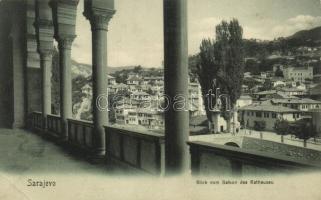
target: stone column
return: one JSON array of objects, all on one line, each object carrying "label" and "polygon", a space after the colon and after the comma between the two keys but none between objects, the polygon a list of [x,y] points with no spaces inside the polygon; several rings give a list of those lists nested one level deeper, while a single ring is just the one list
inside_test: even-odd
[{"label": "stone column", "polygon": [[62,39],[58,39],[59,56],[60,72],[60,111],[61,121],[62,133],[61,138],[64,142],[68,140],[68,124],[67,120],[68,118],[72,118],[72,87],[71,66],[71,46],[73,39],[74,38],[66,38]]},{"label": "stone column", "polygon": [[55,34],[54,36],[58,43],[59,52],[60,76],[60,107],[61,125],[62,129],[61,138],[64,142],[68,140],[68,118],[72,118],[72,88],[71,65],[71,49],[72,43],[75,37],[75,29],[76,19],[78,0],[54,0],[50,2],[52,9]]},{"label": "stone column", "polygon": [[[34,26],[35,20],[35,0],[27,0],[26,5],[27,3],[26,18],[26,37],[27,59],[26,80],[27,106],[27,111],[29,115],[34,111],[41,111],[42,104],[41,99],[41,87],[40,82],[41,78],[40,59],[39,55],[37,51],[37,44],[36,31]],[[31,124],[29,120],[28,125]]]},{"label": "stone column", "polygon": [[26,56],[26,44],[25,31],[26,33],[25,24],[26,23],[25,16],[26,8],[23,2],[16,1],[18,2],[10,2],[11,10],[9,11],[11,15],[11,23],[11,33],[10,33],[12,52],[12,58],[11,56],[13,83],[12,81],[13,100],[12,104],[13,110],[13,119],[12,128],[23,128],[25,125],[26,114],[25,111],[25,105],[26,101],[25,94],[25,78]]},{"label": "stone column", "polygon": [[[189,154],[188,147],[186,143],[189,135],[189,114],[188,109],[185,105],[185,109],[177,109],[177,101],[175,104],[175,96],[179,95],[184,97],[188,102],[188,61],[187,38],[187,0],[164,0],[164,67],[165,89],[165,93],[171,100],[169,104],[169,109],[165,114],[165,152],[166,174],[185,173],[189,166]],[[180,98],[176,100],[182,100]]]},{"label": "stone column", "polygon": [[52,59],[52,51],[41,51],[39,52],[40,56],[40,61],[42,77],[42,112],[44,121],[43,124],[44,128],[47,128],[46,123],[47,115],[50,114],[51,114],[51,79]]},{"label": "stone column", "polygon": [[35,23],[37,42],[37,50],[40,56],[40,65],[42,73],[42,106],[43,124],[43,128],[46,129],[47,127],[47,115],[51,113],[51,70],[52,64],[53,42],[53,37],[54,33],[53,29],[52,14],[51,10],[49,6],[49,0],[36,0],[36,18]]},{"label": "stone column", "polygon": [[106,72],[107,64],[107,37],[108,23],[112,17],[115,12],[114,7],[114,1],[112,0],[98,1],[100,0],[85,0],[85,7],[84,16],[90,21],[92,33],[92,62],[93,94],[93,113],[94,133],[93,131],[94,152],[93,152],[96,156],[100,156],[105,155],[106,148],[105,141],[105,132],[104,127],[108,122],[108,113],[106,108],[107,102],[107,70]]}]

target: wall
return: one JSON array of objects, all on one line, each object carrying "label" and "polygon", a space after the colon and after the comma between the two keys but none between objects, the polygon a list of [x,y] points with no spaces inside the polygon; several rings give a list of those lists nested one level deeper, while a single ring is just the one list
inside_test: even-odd
[{"label": "wall", "polygon": [[321,152],[319,151],[305,148],[286,144],[279,143],[266,140],[262,140],[254,138],[246,137],[244,137],[243,140],[242,144],[242,148],[247,149],[259,151],[267,153],[270,153],[285,156],[300,160],[306,162],[316,162],[321,163]]},{"label": "wall", "polygon": [[10,27],[8,17],[9,19],[9,13],[6,13],[7,9],[4,4],[4,2],[0,2],[0,28],[1,26],[0,33],[0,113],[1,111],[0,118],[0,127],[11,127],[13,120],[13,104],[12,106],[13,99],[12,97],[13,93],[12,89],[13,79],[13,72],[11,67],[11,60],[12,58],[10,53],[11,51],[11,46],[9,36]]},{"label": "wall", "polygon": [[[297,147],[292,147],[277,145],[275,146],[271,143],[258,143],[253,145],[243,144],[248,146],[249,149],[216,144],[204,142],[195,141],[193,142],[188,142],[191,153],[191,165],[192,175],[211,176],[220,177],[224,176],[225,178],[229,176],[250,176],[259,175],[268,176],[274,174],[285,174],[296,173],[300,171],[320,170],[321,167],[320,152]],[[261,148],[263,145],[264,151],[256,150]],[[290,153],[289,152],[294,154],[290,156],[286,154]],[[315,163],[309,159],[314,158]],[[244,141],[246,142],[254,143],[249,141]]]},{"label": "wall", "polygon": [[42,93],[41,86],[41,72],[40,68],[27,68],[27,91],[28,112],[29,114],[34,111],[41,111],[42,102],[41,99],[41,91]]},{"label": "wall", "polygon": [[117,128],[112,126],[105,128],[106,136],[106,155],[108,160],[115,165],[137,170],[151,174],[155,174],[160,175],[164,173],[165,152],[164,151],[164,136],[162,135],[147,131],[141,132],[130,130]]}]

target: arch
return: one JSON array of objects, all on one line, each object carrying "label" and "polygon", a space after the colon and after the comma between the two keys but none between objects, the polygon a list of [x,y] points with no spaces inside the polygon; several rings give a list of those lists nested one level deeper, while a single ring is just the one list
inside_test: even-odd
[{"label": "arch", "polygon": [[237,143],[233,142],[226,142],[228,143],[223,144],[227,146],[231,146],[235,147],[240,148],[240,147]]}]

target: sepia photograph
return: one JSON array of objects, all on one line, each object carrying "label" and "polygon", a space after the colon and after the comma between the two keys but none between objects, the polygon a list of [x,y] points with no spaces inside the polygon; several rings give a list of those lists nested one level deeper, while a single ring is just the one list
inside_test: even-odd
[{"label": "sepia photograph", "polygon": [[79,200],[122,199],[143,200],[147,199],[164,200],[240,199],[277,200],[298,199],[317,200],[321,197],[321,0],[313,0],[128,0],[0,0],[0,200],[75,199]]}]

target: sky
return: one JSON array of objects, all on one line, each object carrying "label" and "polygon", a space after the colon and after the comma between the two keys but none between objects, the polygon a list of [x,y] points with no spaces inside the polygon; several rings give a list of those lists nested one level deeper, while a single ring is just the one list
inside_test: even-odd
[{"label": "sky", "polygon": [[[321,0],[217,0],[188,0],[188,51],[191,56],[198,52],[200,43],[203,38],[214,38],[215,26],[223,20],[238,19],[240,24],[243,28],[244,33],[243,38],[249,38],[264,39],[271,40],[278,37],[287,36],[291,35],[299,30],[310,29],[321,25]],[[107,44],[108,50],[107,54],[108,66],[115,67],[140,65],[146,67],[161,67],[163,59],[163,9],[162,0],[115,0],[115,5],[116,13],[111,20],[109,24],[108,39]],[[77,11],[76,30],[77,37],[73,43],[72,54],[72,58],[78,62],[83,63],[91,64],[91,31],[89,22],[83,15],[83,0],[80,0]]]}]

